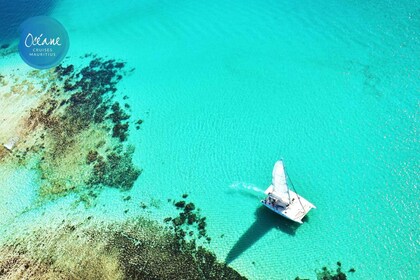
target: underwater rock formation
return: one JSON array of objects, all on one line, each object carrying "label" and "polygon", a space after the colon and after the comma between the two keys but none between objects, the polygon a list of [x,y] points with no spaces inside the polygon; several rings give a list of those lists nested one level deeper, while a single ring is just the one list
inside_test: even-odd
[{"label": "underwater rock formation", "polygon": [[11,240],[0,247],[0,279],[145,279],[227,279],[232,280],[245,278],[225,264],[218,262],[214,254],[201,247],[196,247],[193,242],[179,243],[175,235],[155,223],[145,219],[120,223],[113,223],[95,222],[90,217],[80,224],[63,221],[61,224],[37,229],[27,233],[27,236]]}]

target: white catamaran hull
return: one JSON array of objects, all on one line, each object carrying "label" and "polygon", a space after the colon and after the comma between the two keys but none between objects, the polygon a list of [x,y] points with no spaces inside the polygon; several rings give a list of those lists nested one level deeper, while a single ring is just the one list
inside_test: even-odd
[{"label": "white catamaran hull", "polygon": [[267,198],[261,201],[263,205],[264,205],[271,210],[280,215],[288,219],[301,224],[303,223],[302,220],[305,215],[313,208],[317,208],[313,204],[308,201],[294,192],[289,189],[290,197],[290,203],[287,205],[283,204],[280,200],[275,197],[270,195],[273,189],[272,185],[266,190],[266,194],[268,194]]}]

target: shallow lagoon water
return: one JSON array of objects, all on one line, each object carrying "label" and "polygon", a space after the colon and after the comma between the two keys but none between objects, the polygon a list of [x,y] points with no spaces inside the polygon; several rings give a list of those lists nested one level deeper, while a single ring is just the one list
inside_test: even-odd
[{"label": "shallow lagoon water", "polygon": [[[129,194],[134,198],[161,201],[161,207],[148,214],[159,221],[165,218],[170,207],[165,205],[167,199],[187,193],[207,218],[210,247],[221,260],[227,259],[234,268],[251,279],[291,279],[297,276],[314,278],[314,270],[341,261],[345,267],[357,269],[353,279],[415,279],[418,275],[418,214],[419,150],[417,141],[419,90],[419,70],[420,12],[417,1],[389,1],[380,4],[355,1],[344,3],[297,1],[246,1],[133,1],[118,5],[110,1],[64,1],[55,3],[50,15],[60,20],[67,29],[71,40],[67,63],[77,64],[80,56],[89,53],[124,60],[136,70],[118,85],[119,91],[128,96],[133,116],[145,119],[140,131],[132,129],[129,142],[137,146],[134,161],[145,170]],[[282,156],[298,192],[318,206],[298,228],[260,207],[259,200],[269,183],[273,164]],[[105,190],[100,197],[96,211],[124,217],[117,191]],[[18,55],[0,60],[0,65],[7,64],[25,68]],[[129,214],[135,216],[140,209],[132,202]],[[16,200],[28,196],[16,191]]]}]

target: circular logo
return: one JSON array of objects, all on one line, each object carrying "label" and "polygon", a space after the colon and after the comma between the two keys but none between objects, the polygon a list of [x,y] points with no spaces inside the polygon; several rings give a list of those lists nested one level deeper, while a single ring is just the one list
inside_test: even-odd
[{"label": "circular logo", "polygon": [[19,30],[20,32],[20,39],[18,49],[21,57],[29,66],[39,69],[47,69],[58,65],[63,60],[67,53],[69,46],[69,38],[67,32],[62,25],[56,20],[47,16],[36,16],[28,19],[22,23]]}]

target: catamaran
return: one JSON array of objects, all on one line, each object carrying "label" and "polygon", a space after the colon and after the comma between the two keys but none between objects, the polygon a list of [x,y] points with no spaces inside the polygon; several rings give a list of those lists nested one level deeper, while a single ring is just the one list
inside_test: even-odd
[{"label": "catamaran", "polygon": [[[296,222],[302,224],[302,219],[312,208],[316,208],[313,204],[290,189],[287,182],[288,177],[286,173],[284,165],[282,160],[275,162],[272,174],[272,184],[266,189],[265,193],[267,196],[264,200],[260,201],[267,207],[278,214],[286,218]],[[291,183],[292,187],[294,185]]]}]

